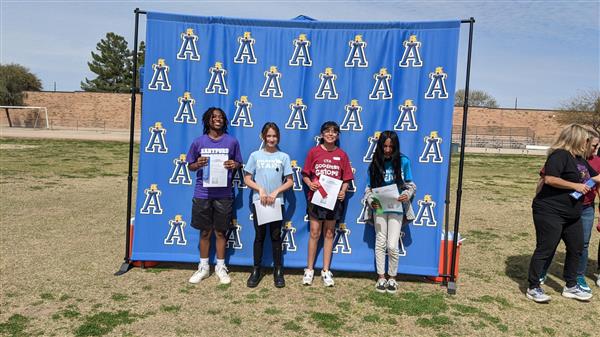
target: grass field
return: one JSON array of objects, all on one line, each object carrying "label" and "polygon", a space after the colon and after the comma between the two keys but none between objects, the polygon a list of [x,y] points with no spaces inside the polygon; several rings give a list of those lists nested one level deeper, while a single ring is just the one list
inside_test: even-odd
[{"label": "grass field", "polygon": [[[324,289],[319,282],[308,288],[301,286],[301,271],[289,271],[286,289],[275,289],[268,275],[256,289],[245,288],[248,268],[232,268],[232,285],[221,287],[214,276],[196,285],[187,284],[187,279],[196,267],[191,264],[172,264],[150,269],[135,268],[122,277],[112,276],[123,259],[128,144],[122,143],[75,141],[10,139],[0,139],[0,243],[0,336],[323,336],[599,336],[600,297],[585,304],[561,297],[564,247],[561,243],[545,288],[554,300],[546,305],[535,304],[524,297],[529,259],[534,247],[534,235],[530,207],[538,168],[543,164],[544,157],[484,155],[466,155],[461,222],[461,232],[466,239],[462,251],[457,296],[446,295],[446,289],[417,277],[402,277],[398,294],[393,296],[373,292],[374,274],[336,272],[336,287]],[[599,234],[593,232],[590,250],[589,277],[595,269]],[[600,288],[593,287],[596,297],[600,296]],[[452,179],[456,180],[457,170],[453,170]]]}]

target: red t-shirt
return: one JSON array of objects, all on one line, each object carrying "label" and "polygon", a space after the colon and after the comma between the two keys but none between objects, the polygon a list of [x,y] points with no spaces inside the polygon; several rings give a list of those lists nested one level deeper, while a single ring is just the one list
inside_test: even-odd
[{"label": "red t-shirt", "polygon": [[[348,156],[344,151],[338,148],[332,151],[328,151],[322,148],[320,144],[310,149],[305,160],[302,174],[313,181],[323,174],[329,177],[335,178],[347,182],[353,180],[353,175]],[[308,197],[312,199],[313,191],[309,190]]]},{"label": "red t-shirt", "polygon": [[[598,185],[596,185],[592,190],[584,195],[583,205],[589,205],[593,203],[595,198],[597,189],[598,189]],[[596,172],[600,172],[600,157],[595,155],[591,156],[593,157],[587,159],[587,160],[589,164]]]}]

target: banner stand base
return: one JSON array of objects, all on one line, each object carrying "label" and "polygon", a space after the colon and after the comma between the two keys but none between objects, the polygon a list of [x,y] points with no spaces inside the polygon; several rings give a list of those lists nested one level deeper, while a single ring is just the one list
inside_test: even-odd
[{"label": "banner stand base", "polygon": [[456,293],[456,282],[448,282],[447,289],[447,293],[451,295],[455,295]]},{"label": "banner stand base", "polygon": [[114,273],[114,276],[120,276],[126,273],[131,269],[133,268],[133,265],[129,262],[123,262],[118,271]]}]

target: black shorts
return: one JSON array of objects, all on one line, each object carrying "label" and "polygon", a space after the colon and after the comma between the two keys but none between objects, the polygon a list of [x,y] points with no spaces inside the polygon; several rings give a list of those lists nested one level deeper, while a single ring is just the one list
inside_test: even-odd
[{"label": "black shorts", "polygon": [[205,199],[193,198],[191,227],[200,230],[209,230],[226,231],[233,227],[232,220],[232,214],[233,198],[216,199]]},{"label": "black shorts", "polygon": [[307,212],[308,216],[319,220],[340,220],[342,217],[344,209],[344,203],[337,200],[333,210],[330,210],[317,205],[315,205],[308,201]]}]

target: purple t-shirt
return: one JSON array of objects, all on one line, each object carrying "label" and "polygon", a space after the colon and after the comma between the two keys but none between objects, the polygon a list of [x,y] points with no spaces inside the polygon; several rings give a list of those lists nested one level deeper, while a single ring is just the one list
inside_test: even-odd
[{"label": "purple t-shirt", "polygon": [[[219,149],[228,153],[228,159],[232,159],[239,163],[243,162],[239,144],[237,139],[227,134],[223,134],[219,139],[215,140],[204,134],[193,141],[191,145],[186,158],[188,163],[195,163],[200,156],[203,150],[211,152],[208,150]],[[229,169],[227,187],[213,187],[207,188],[203,187],[203,168],[199,168],[196,172],[196,183],[194,193],[194,198],[207,199],[212,199],[233,198],[232,180],[233,171]]]}]

